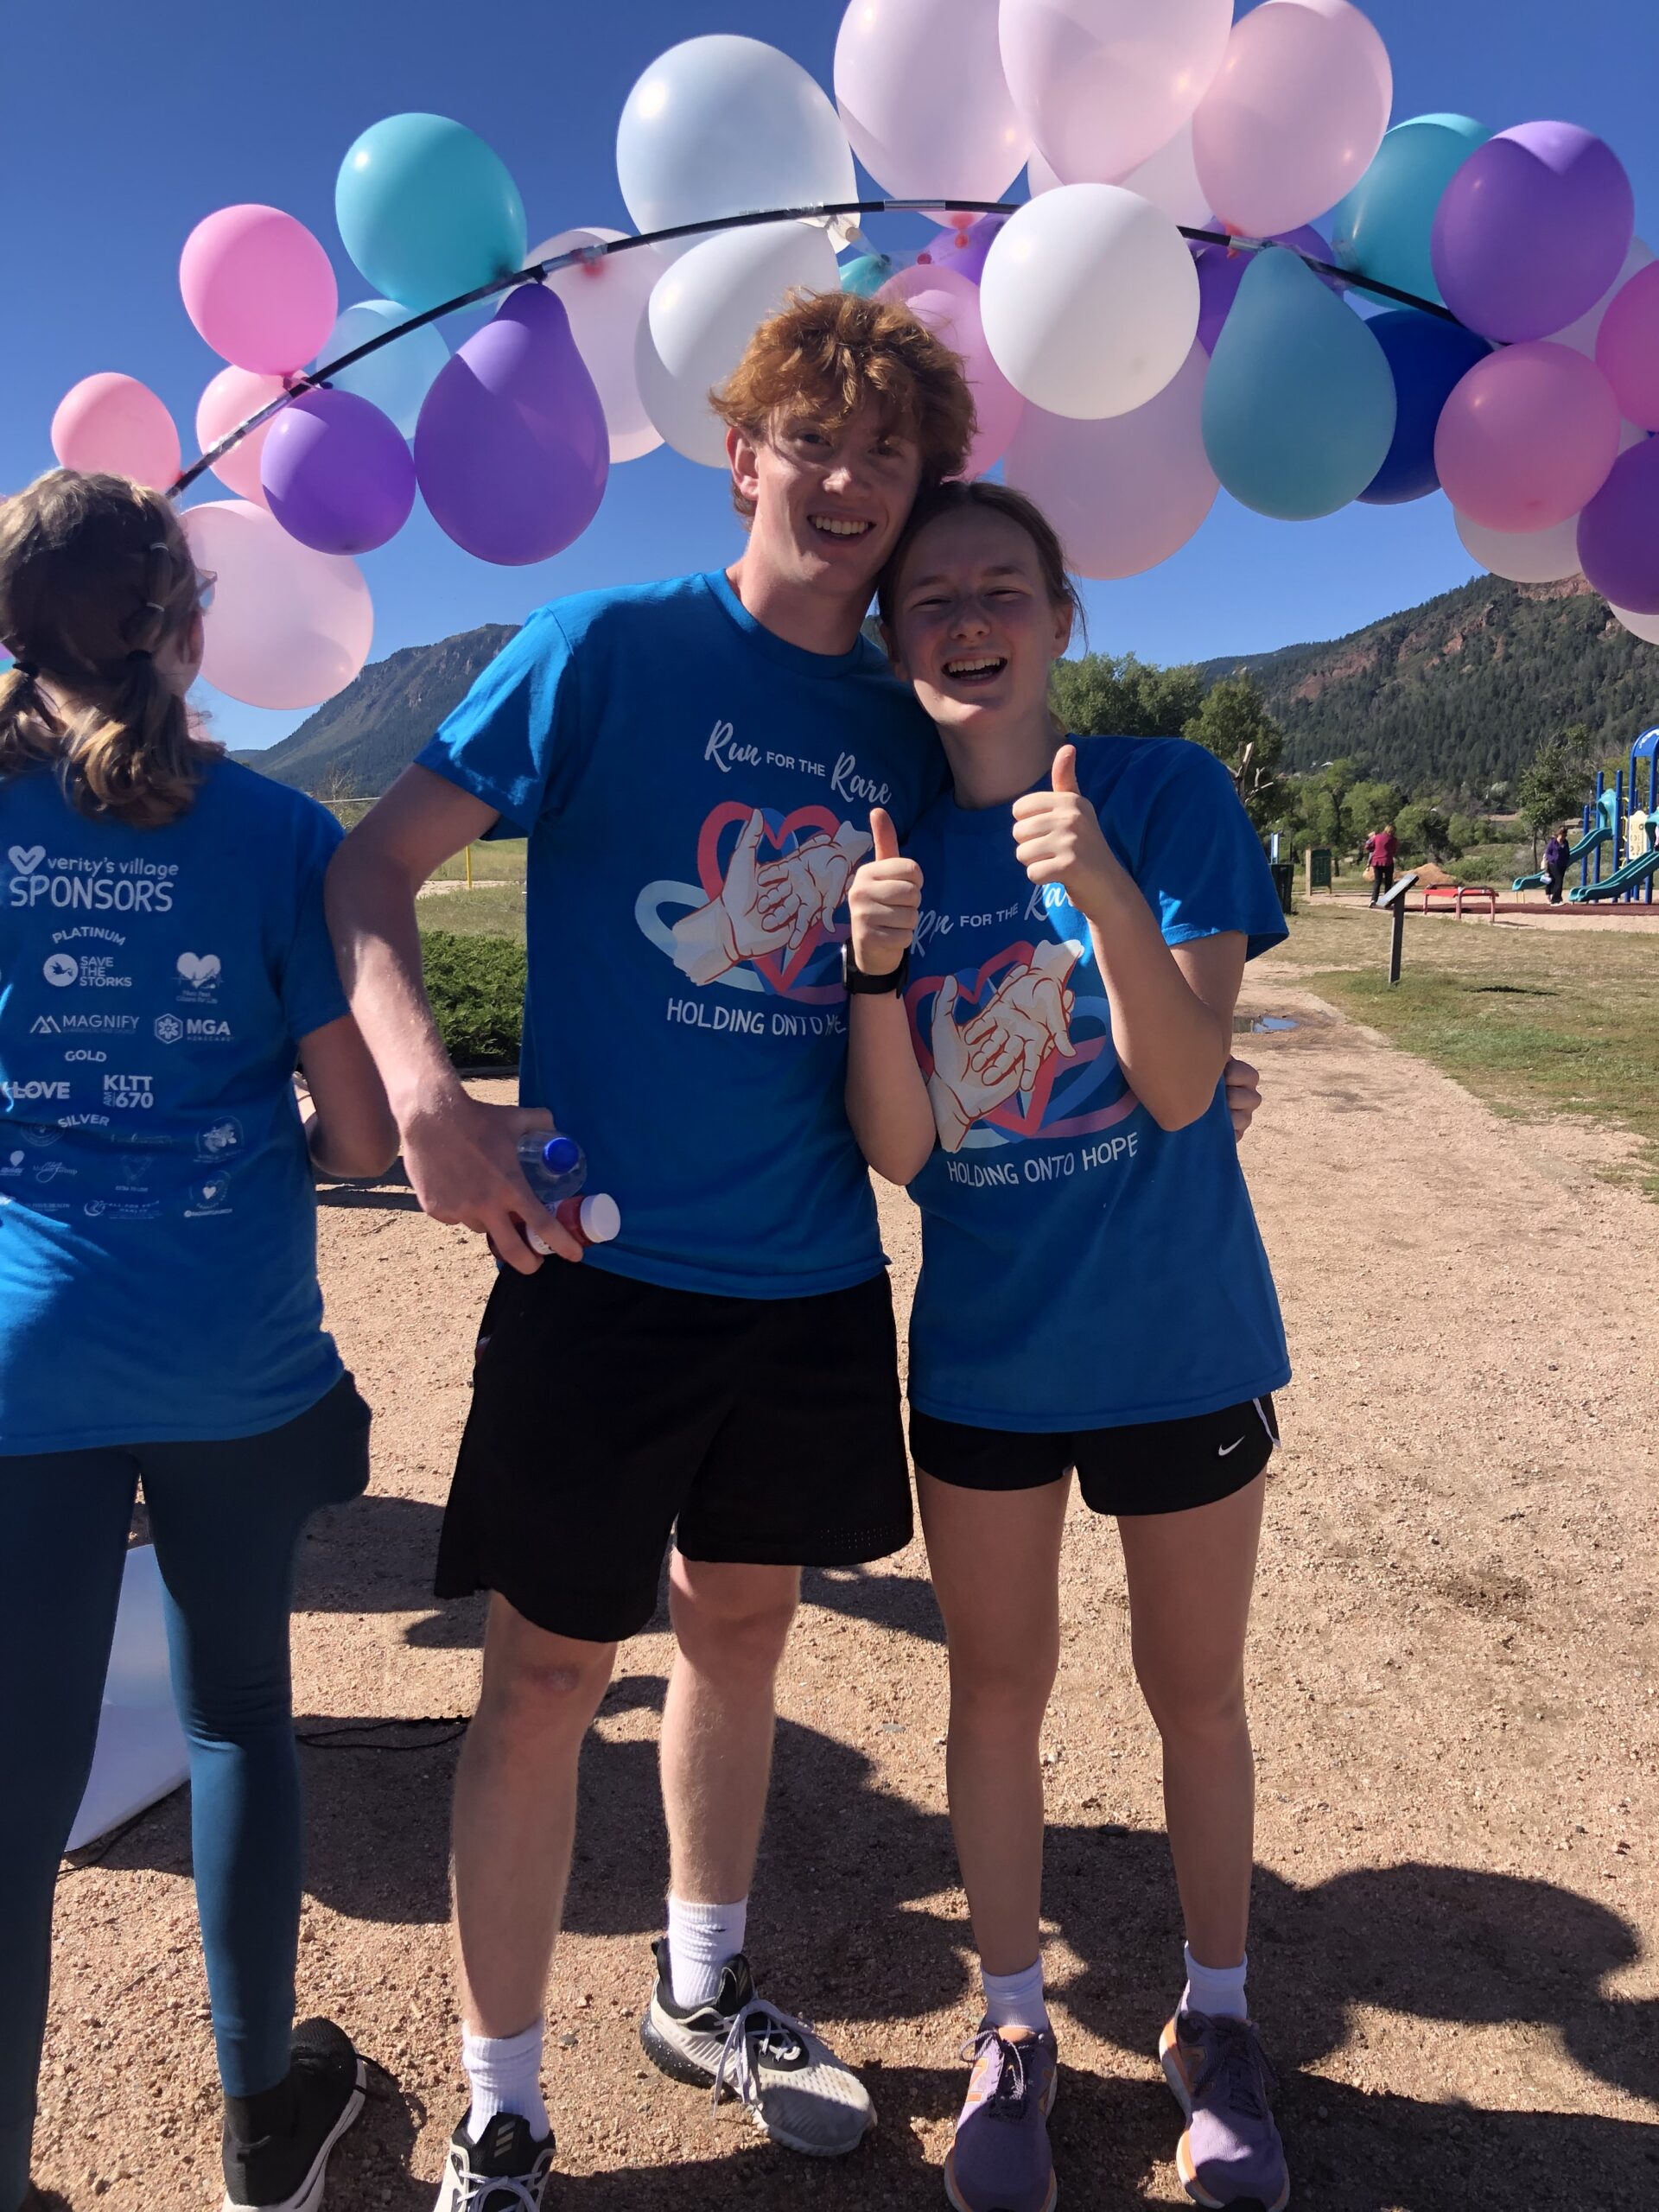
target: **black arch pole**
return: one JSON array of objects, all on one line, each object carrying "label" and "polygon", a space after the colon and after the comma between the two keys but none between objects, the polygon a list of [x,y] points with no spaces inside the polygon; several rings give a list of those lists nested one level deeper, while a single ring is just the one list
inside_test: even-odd
[{"label": "black arch pole", "polygon": [[[680,225],[579,248],[526,265],[420,313],[312,372],[293,377],[287,390],[235,427],[185,469],[169,488],[168,496],[177,498],[222,457],[302,393],[326,385],[329,378],[411,332],[465,308],[573,265],[588,264],[629,250],[785,221],[830,220],[882,213],[960,212],[975,215],[1012,213],[1029,202],[883,198],[737,214]],[[1365,278],[1289,247],[1319,275],[1451,323],[1459,320],[1447,308],[1389,285]],[[1240,251],[1258,252],[1275,241],[1236,238],[1225,232],[1179,226],[1180,235],[1191,243],[1222,245]]]}]

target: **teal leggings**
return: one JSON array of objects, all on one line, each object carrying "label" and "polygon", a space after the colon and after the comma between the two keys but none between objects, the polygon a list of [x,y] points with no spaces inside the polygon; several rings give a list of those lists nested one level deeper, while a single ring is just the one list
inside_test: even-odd
[{"label": "teal leggings", "polygon": [[174,1694],[189,1745],[194,1869],[221,2082],[227,2095],[249,2096],[276,2085],[288,2072],[302,1878],[302,1805],[291,1714],[289,1629],[295,1560],[306,1521],[318,1509],[357,1497],[367,1484],[370,1413],[346,1376],[308,1411],[277,1430],[247,1439],[0,1457],[0,1792],[8,1808],[0,1823],[0,2212],[15,2212],[24,2198],[48,1986],[54,1891],[60,1857],[90,1772],[135,1495],[142,1481],[163,1585]]}]

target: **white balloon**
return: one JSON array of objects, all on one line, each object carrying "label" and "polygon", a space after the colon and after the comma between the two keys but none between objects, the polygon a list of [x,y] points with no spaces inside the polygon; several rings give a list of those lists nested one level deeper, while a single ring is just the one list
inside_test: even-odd
[{"label": "white balloon", "polygon": [[1049,166],[1065,181],[1109,181],[1153,156],[1193,113],[1222,63],[1232,23],[1234,0],[1001,0],[1001,48],[1006,77],[1020,115]]},{"label": "white balloon", "polygon": [[1568,346],[1592,359],[1596,358],[1597,340],[1603,321],[1615,297],[1637,274],[1654,263],[1656,255],[1640,238],[1634,238],[1617,280],[1602,299],[1575,322],[1554,335],[1553,342]]},{"label": "white balloon", "polygon": [[[576,347],[597,388],[607,418],[612,463],[626,462],[651,452],[663,442],[639,395],[635,360],[639,328],[655,284],[664,270],[664,258],[651,247],[635,247],[550,274],[541,281],[565,304]],[[534,248],[526,259],[532,264],[593,245],[616,241],[627,234],[595,226],[563,232]]]},{"label": "white balloon", "polygon": [[1611,606],[1611,612],[1624,628],[1642,641],[1659,646],[1659,615],[1638,613]]},{"label": "white balloon", "polygon": [[981,282],[981,316],[992,354],[1009,382],[1027,398],[1050,413],[1092,421],[1128,413],[1154,399],[1175,378],[1188,357],[1197,333],[1201,298],[1196,265],[1185,242],[1169,217],[1135,194],[1109,184],[1084,183],[1061,187],[1018,209],[992,243]]},{"label": "white balloon", "polygon": [[1057,530],[1071,568],[1086,577],[1110,581],[1143,573],[1171,557],[1198,531],[1214,505],[1220,485],[1205,452],[1201,413],[1210,358],[1196,341],[1179,372],[1161,394],[1134,412],[1098,422],[1079,423],[1027,407],[1005,458],[1005,480],[1034,500]]},{"label": "white balloon", "polygon": [[1027,170],[1030,198],[1034,199],[1058,188],[1064,181],[1046,160],[1039,149],[1033,147],[1027,158]]},{"label": "white balloon", "polygon": [[197,565],[216,579],[213,601],[204,618],[205,652],[201,672],[207,683],[231,698],[255,706],[292,710],[317,706],[343,689],[363,668],[372,640],[373,613],[366,582],[353,559],[313,550],[289,536],[268,511],[241,500],[207,503],[188,510],[180,519]]},{"label": "white balloon", "polygon": [[934,198],[952,194],[965,200],[1001,200],[1025,163],[1030,143],[1003,76],[998,42],[999,0],[849,0],[837,36],[834,69],[837,109],[854,151],[884,191],[893,197]]},{"label": "white balloon", "polygon": [[[640,233],[724,215],[849,201],[857,197],[852,155],[840,121],[825,92],[798,62],[770,45],[747,37],[718,35],[692,39],[673,48],[650,66],[631,90],[617,131],[617,170],[624,200]],[[675,241],[662,249],[670,259],[686,251],[688,241]]]},{"label": "white balloon", "polygon": [[1138,194],[1170,217],[1177,225],[1195,228],[1214,228],[1214,217],[1197,175],[1192,123],[1189,117],[1168,144],[1116,182]]},{"label": "white balloon", "polygon": [[839,283],[834,251],[821,229],[786,222],[723,232],[704,240],[670,265],[654,288],[637,335],[636,367],[639,393],[652,423],[666,442],[687,457],[709,467],[726,468],[725,426],[711,410],[708,395],[735,369],[760,322],[781,308],[791,289],[835,292]]},{"label": "white balloon", "polygon": [[[1465,548],[1481,566],[1502,578],[1517,582],[1539,584],[1569,580],[1582,573],[1578,545],[1580,516],[1576,514],[1560,524],[1538,532],[1507,532],[1488,529],[1454,510],[1455,524]],[[1618,451],[1621,454],[1645,441],[1649,433],[1628,421],[1622,425]]]}]

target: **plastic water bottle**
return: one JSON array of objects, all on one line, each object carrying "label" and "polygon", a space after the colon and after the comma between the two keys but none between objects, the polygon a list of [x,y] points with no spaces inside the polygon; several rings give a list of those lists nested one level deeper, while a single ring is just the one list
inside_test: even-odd
[{"label": "plastic water bottle", "polygon": [[[517,1149],[521,1168],[534,1196],[583,1249],[613,1240],[620,1231],[620,1214],[614,1200],[607,1194],[583,1195],[587,1173],[586,1155],[575,1140],[562,1132],[550,1135],[532,1131],[519,1136]],[[546,1257],[551,1249],[527,1228],[525,1236],[532,1249]]]}]

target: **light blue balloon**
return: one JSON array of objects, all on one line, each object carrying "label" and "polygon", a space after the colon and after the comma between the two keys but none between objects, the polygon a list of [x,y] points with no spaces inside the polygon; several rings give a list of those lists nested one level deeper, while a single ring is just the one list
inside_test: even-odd
[{"label": "light blue balloon", "polygon": [[[389,416],[406,439],[413,437],[422,403],[431,384],[449,359],[449,348],[434,325],[429,324],[410,333],[359,363],[328,378],[331,385],[365,398]],[[396,302],[372,300],[353,304],[340,313],[317,359],[323,365],[409,320],[411,310]]]},{"label": "light blue balloon", "polygon": [[886,254],[866,254],[840,266],[840,285],[843,292],[867,297],[874,296],[894,274],[894,263]]},{"label": "light blue balloon", "polygon": [[1472,118],[1452,114],[1433,114],[1408,120],[1388,132],[1371,166],[1333,213],[1332,236],[1335,258],[1341,266],[1440,305],[1445,304],[1431,264],[1431,242],[1435,215],[1452,178],[1470,156],[1495,135]]},{"label": "light blue balloon", "polygon": [[513,180],[494,151],[465,126],[441,116],[415,112],[386,118],[361,134],[346,155],[336,184],[336,216],[340,236],[353,263],[380,294],[419,312],[513,271],[524,263],[528,234],[523,203]]},{"label": "light blue balloon", "polygon": [[1241,503],[1270,517],[1300,521],[1333,513],[1371,485],[1389,454],[1395,429],[1397,404],[1394,380],[1382,347],[1362,320],[1292,252],[1271,245],[1255,255],[1214,351],[1204,393],[1203,427],[1206,452],[1223,486]]}]

